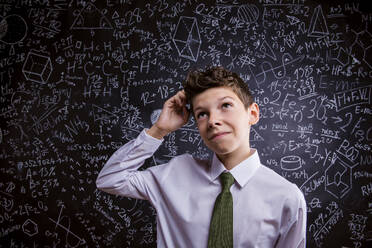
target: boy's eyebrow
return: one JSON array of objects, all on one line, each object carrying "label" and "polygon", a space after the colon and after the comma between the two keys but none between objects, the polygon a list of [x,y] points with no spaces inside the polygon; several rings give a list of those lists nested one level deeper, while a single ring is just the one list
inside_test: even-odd
[{"label": "boy's eyebrow", "polygon": [[[227,98],[229,98],[234,101],[235,101],[234,98],[233,98],[229,96],[223,96],[225,97],[218,98],[217,101],[221,101]],[[204,108],[200,106],[199,106],[195,108],[194,111],[195,112],[198,110]]]}]

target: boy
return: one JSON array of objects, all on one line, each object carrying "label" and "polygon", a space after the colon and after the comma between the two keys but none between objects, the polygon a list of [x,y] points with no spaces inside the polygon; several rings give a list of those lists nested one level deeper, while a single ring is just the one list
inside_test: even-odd
[{"label": "boy", "polygon": [[[290,248],[305,247],[306,221],[306,204],[302,194],[298,187],[280,176],[272,170],[261,165],[257,151],[249,146],[250,127],[259,121],[259,107],[254,102],[248,87],[236,74],[219,67],[213,67],[203,71],[194,71],[189,73],[184,85],[184,89],[166,101],[158,120],[150,129],[143,130],[137,138],[127,143],[112,155],[97,178],[97,187],[105,192],[130,197],[149,200],[157,211],[157,247],[275,247]],[[166,164],[152,167],[142,171],[136,171],[147,158],[151,157],[161,144],[164,136],[178,129],[188,122],[190,111],[196,120],[199,132],[204,142],[214,153],[211,161],[198,160],[187,154],[174,157]],[[189,112],[185,106],[188,102],[191,107]],[[224,185],[229,180],[229,186]]]}]

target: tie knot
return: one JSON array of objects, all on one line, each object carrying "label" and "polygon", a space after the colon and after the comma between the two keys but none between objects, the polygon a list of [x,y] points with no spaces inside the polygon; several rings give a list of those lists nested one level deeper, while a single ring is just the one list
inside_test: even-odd
[{"label": "tie knot", "polygon": [[226,173],[221,173],[220,177],[219,175],[222,185],[222,191],[228,190],[229,192],[230,188],[234,182],[234,177],[230,174],[232,173],[228,172]]}]

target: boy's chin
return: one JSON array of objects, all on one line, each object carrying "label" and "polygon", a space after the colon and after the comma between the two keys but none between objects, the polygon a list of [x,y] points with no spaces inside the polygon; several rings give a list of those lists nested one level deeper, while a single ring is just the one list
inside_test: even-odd
[{"label": "boy's chin", "polygon": [[231,147],[218,147],[212,146],[214,147],[209,147],[210,151],[211,150],[218,155],[225,155],[231,152]]}]

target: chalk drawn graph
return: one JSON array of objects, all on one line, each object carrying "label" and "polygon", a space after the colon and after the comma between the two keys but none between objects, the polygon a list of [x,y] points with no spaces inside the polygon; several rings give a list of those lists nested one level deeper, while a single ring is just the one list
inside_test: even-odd
[{"label": "chalk drawn graph", "polygon": [[[260,67],[262,71],[260,73],[256,74],[252,73],[253,74],[255,79],[258,86],[264,82],[265,82],[267,78],[267,73],[272,72],[276,79],[280,79],[284,78],[287,74],[286,72],[289,65],[300,62],[304,59],[304,55],[301,55],[295,58],[294,58],[288,53],[284,53],[282,56],[282,64],[274,67],[273,66],[270,62],[266,61],[263,62],[260,66]],[[252,69],[250,65],[249,67],[252,72]]]}]

